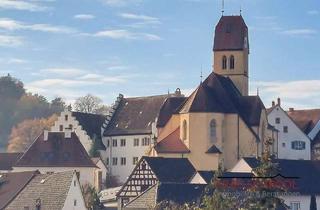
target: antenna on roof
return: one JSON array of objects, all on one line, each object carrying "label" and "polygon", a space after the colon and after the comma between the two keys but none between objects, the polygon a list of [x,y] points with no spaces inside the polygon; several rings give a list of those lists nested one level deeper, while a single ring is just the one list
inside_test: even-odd
[{"label": "antenna on roof", "polygon": [[222,8],[221,13],[222,11],[222,17],[224,14],[224,0],[222,0]]}]

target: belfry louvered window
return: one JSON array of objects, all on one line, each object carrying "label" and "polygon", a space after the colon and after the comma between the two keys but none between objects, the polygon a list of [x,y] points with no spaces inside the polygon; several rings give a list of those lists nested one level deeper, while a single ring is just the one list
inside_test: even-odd
[{"label": "belfry louvered window", "polygon": [[225,56],[223,56],[222,61],[222,69],[227,69],[227,57]]}]

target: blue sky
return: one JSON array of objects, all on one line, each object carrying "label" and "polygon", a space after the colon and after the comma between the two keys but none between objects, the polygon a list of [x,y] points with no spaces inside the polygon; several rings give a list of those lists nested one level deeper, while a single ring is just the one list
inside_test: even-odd
[{"label": "blue sky", "polygon": [[[122,93],[126,96],[141,96],[167,93],[168,89],[173,92],[179,86],[187,95],[199,84],[201,68],[205,77],[211,72],[212,58],[212,46],[214,27],[221,15],[221,1],[215,0],[15,0],[0,0],[0,75],[11,74],[24,82],[27,90],[44,95],[50,99],[59,96],[71,103],[76,97],[91,93],[100,97],[108,104],[112,103],[118,94]],[[238,15],[241,5],[243,16],[249,28],[250,50],[250,89],[252,94],[256,94],[257,87],[263,100],[268,108],[274,98],[281,97],[285,107],[306,108],[319,107],[320,101],[320,23],[320,2],[316,0],[225,0],[225,15]]]}]

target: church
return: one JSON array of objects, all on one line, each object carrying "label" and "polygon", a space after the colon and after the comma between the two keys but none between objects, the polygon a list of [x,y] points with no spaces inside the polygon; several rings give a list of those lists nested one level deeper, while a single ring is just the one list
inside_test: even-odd
[{"label": "church", "polygon": [[[158,138],[154,146],[150,151],[149,155],[157,157],[187,157],[197,170],[217,170],[220,163],[225,170],[231,169],[242,157],[257,157],[261,155],[265,145],[264,143],[268,138],[277,141],[277,130],[268,124],[266,108],[258,95],[253,96],[249,96],[249,47],[248,28],[242,16],[222,16],[215,28],[213,48],[213,72],[193,91],[191,95],[183,100],[172,98],[168,98],[161,107],[157,122]],[[276,156],[277,150],[276,146],[271,146],[271,150]]]}]

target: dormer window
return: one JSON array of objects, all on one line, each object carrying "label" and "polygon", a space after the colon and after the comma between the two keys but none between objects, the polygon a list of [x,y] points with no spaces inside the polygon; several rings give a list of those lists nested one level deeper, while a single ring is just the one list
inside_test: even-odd
[{"label": "dormer window", "polygon": [[223,56],[222,61],[222,69],[227,69],[227,57],[225,56]]},{"label": "dormer window", "polygon": [[235,61],[234,57],[232,54],[229,59],[229,61],[230,69],[234,69]]}]

